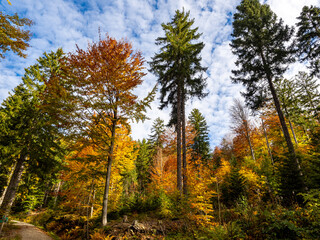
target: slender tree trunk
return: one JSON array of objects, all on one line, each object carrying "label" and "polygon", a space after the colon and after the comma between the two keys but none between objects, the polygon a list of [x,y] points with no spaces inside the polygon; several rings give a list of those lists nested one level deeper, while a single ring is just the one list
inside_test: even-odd
[{"label": "slender tree trunk", "polygon": [[26,160],[26,156],[22,154],[20,154],[20,156],[17,162],[12,176],[10,180],[10,182],[7,188],[7,190],[3,199],[0,210],[5,214],[3,215],[7,215],[9,214],[15,198],[17,189],[21,179],[24,168],[24,164]]},{"label": "slender tree trunk", "polygon": [[[113,159],[113,154],[115,142],[116,123],[115,120],[114,120],[112,124],[111,135],[111,141],[109,149],[108,156],[107,170],[105,187],[103,201],[102,220],[102,226],[106,226],[107,224],[107,209],[108,205],[109,189],[111,172],[111,168]],[[115,111],[115,115],[114,119],[117,119],[116,113]]]},{"label": "slender tree trunk", "polygon": [[94,189],[93,192],[92,201],[91,202],[90,217],[91,219],[93,216],[94,205],[95,197],[96,189]]},{"label": "slender tree trunk", "polygon": [[254,150],[252,145],[250,136],[248,131],[247,129],[246,136],[250,150],[251,154],[253,160],[255,161],[255,157]]},{"label": "slender tree trunk", "polygon": [[55,197],[54,200],[54,205],[53,203],[54,209],[56,207],[59,193],[61,185],[61,181],[59,181],[56,186],[54,192]]},{"label": "slender tree trunk", "polygon": [[220,195],[219,186],[218,180],[217,178],[216,184],[217,190],[218,204],[218,208],[219,222],[220,226],[222,224],[221,211]]},{"label": "slender tree trunk", "polygon": [[271,160],[272,166],[274,166],[274,162],[271,150],[268,139],[267,133],[265,127],[264,121],[263,118],[261,118],[262,124],[263,129],[266,141],[268,152]]},{"label": "slender tree trunk", "polygon": [[177,138],[177,186],[178,190],[182,195],[182,175],[181,166],[182,168],[181,159],[181,102],[182,98],[181,93],[181,88],[180,84],[178,84],[177,95],[177,122],[176,126]]},{"label": "slender tree trunk", "polygon": [[183,150],[182,148],[183,160],[182,162],[183,166],[183,192],[186,196],[188,192],[187,179],[187,169],[186,152],[186,129],[185,112],[185,93],[183,93],[182,96],[182,105],[181,103],[182,111],[182,144]]},{"label": "slender tree trunk", "polygon": [[295,133],[291,120],[288,118],[288,120],[291,131],[292,132],[295,143],[297,146],[298,148],[298,144]]},{"label": "slender tree trunk", "polygon": [[14,165],[12,169],[8,178],[7,185],[7,186],[3,191],[0,198],[0,207],[2,204],[3,200],[8,188],[8,186],[10,182],[16,167],[17,161],[14,163]]},{"label": "slender tree trunk", "polygon": [[86,215],[87,219],[86,220],[86,239],[90,240],[89,239],[89,212],[91,208],[90,205],[91,200],[92,202],[92,198],[94,190],[94,178],[92,181],[90,190],[87,203],[86,210],[87,208]]},{"label": "slender tree trunk", "polygon": [[42,203],[40,207],[41,208],[46,207],[47,203],[48,196],[49,192],[49,182],[48,180],[46,184],[46,188],[43,198]]}]

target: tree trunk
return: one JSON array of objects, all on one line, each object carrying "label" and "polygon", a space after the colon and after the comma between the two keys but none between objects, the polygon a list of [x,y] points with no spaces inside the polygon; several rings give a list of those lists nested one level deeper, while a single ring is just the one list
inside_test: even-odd
[{"label": "tree trunk", "polygon": [[0,207],[2,204],[3,200],[8,188],[8,186],[10,182],[16,167],[17,162],[15,162],[13,167],[8,178],[7,185],[7,186],[3,191],[0,198]]},{"label": "tree trunk", "polygon": [[187,170],[186,151],[186,130],[185,111],[185,93],[183,93],[182,96],[182,105],[181,103],[182,111],[182,132],[182,151],[183,157],[182,161],[183,167],[183,193],[186,195],[188,193],[187,180]]},{"label": "tree trunk", "polygon": [[49,184],[50,186],[49,179],[46,184],[46,189],[43,197],[41,206],[40,207],[41,209],[45,207],[46,207],[47,203],[48,196],[49,192]]},{"label": "tree trunk", "polygon": [[[113,159],[113,154],[115,142],[116,123],[115,120],[112,122],[111,137],[111,141],[109,149],[108,156],[107,170],[105,187],[103,199],[102,221],[102,226],[106,226],[107,224],[107,209],[108,205],[109,189],[111,172],[111,168]],[[114,119],[116,119],[116,112],[115,115]]]},{"label": "tree trunk", "polygon": [[57,203],[59,191],[60,191],[61,183],[61,181],[59,181],[56,186],[54,192],[55,197],[54,198],[54,204],[53,205],[55,209]]},{"label": "tree trunk", "polygon": [[26,160],[26,156],[22,154],[20,154],[20,156],[17,162],[12,176],[10,180],[10,182],[7,188],[7,190],[4,196],[3,201],[1,205],[0,212],[3,212],[5,216],[9,214],[15,198],[17,189],[21,179],[24,168],[24,164]]},{"label": "tree trunk", "polygon": [[93,216],[94,205],[95,197],[96,189],[94,189],[93,192],[92,201],[91,202],[90,217],[91,219]]},{"label": "tree trunk", "polygon": [[292,132],[295,143],[297,146],[298,148],[298,143],[296,137],[292,123],[288,117],[288,121],[290,126],[291,132]]},{"label": "tree trunk", "polygon": [[249,128],[248,123],[247,121],[244,121],[244,124],[246,132],[246,137],[250,148],[251,154],[252,157],[255,162],[255,156],[253,147],[251,141],[250,136],[250,132]]},{"label": "tree trunk", "polygon": [[176,126],[177,138],[177,186],[178,190],[182,195],[182,183],[181,158],[181,102],[182,98],[181,93],[181,88],[180,84],[178,84],[177,95],[177,122]]}]

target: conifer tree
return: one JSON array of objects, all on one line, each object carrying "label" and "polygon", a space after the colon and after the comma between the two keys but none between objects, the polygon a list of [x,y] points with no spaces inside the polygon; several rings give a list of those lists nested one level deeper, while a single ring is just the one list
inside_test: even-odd
[{"label": "conifer tree", "polygon": [[151,129],[151,135],[149,135],[149,139],[148,140],[150,143],[152,150],[151,152],[154,159],[153,166],[156,167],[160,167],[161,170],[162,168],[164,163],[163,158],[163,152],[164,136],[165,128],[164,121],[158,117],[158,118],[155,119]]},{"label": "conifer tree", "polygon": [[275,86],[283,111],[284,109],[284,114],[288,122],[296,145],[298,146],[298,142],[296,136],[292,122],[292,121],[299,122],[301,111],[299,108],[298,100],[298,96],[296,88],[297,88],[296,82],[283,78],[280,79],[277,79],[276,83],[275,81]]},{"label": "conifer tree", "polygon": [[201,159],[202,164],[208,164],[208,162],[210,158],[210,150],[209,135],[209,131],[206,120],[197,108],[193,109],[189,116],[189,121],[192,127],[191,133],[192,131],[194,134],[193,144],[191,145],[192,153],[192,160],[195,161]]},{"label": "conifer tree", "polygon": [[3,155],[15,162],[14,169],[8,186],[3,194],[1,209],[7,213],[10,212],[21,177],[27,161],[29,170],[32,168],[41,177],[47,174],[51,174],[53,169],[59,164],[59,157],[62,153],[62,149],[59,140],[59,134],[55,124],[55,120],[53,119],[40,108],[43,103],[41,96],[45,88],[44,84],[45,80],[49,78],[51,73],[50,68],[59,69],[57,62],[62,56],[64,52],[60,49],[56,52],[52,52],[43,56],[38,59],[38,63],[26,69],[23,79],[24,84],[18,85],[13,92],[2,104],[0,111],[1,121],[0,136],[0,144]]},{"label": "conifer tree", "polygon": [[206,69],[200,65],[201,60],[200,53],[204,46],[202,42],[196,43],[192,43],[200,38],[201,34],[197,33],[198,28],[192,28],[195,19],[189,19],[190,13],[177,10],[171,22],[161,25],[166,35],[156,39],[156,45],[162,45],[159,53],[155,54],[150,63],[151,71],[156,75],[161,86],[160,93],[161,109],[170,105],[172,106],[171,117],[171,121],[175,126],[177,137],[177,189],[181,192],[187,193],[187,175],[182,178],[181,161],[181,146],[183,155],[183,173],[186,173],[186,167],[185,118],[185,102],[190,97],[196,96],[200,98],[205,96],[204,91],[206,85],[205,78],[201,75]]},{"label": "conifer tree", "polygon": [[319,74],[320,68],[319,53],[320,55],[320,8],[315,6],[304,6],[300,15],[297,20],[299,20],[297,24],[298,29],[297,36],[297,44],[296,48],[297,54],[301,62],[308,60],[309,61],[312,75]]},{"label": "conifer tree", "polygon": [[312,76],[308,76],[308,74],[304,72],[299,72],[296,76],[295,78],[297,86],[297,99],[298,99],[303,111],[305,116],[308,116],[311,120],[314,119],[318,120],[319,123],[320,121],[320,95],[319,90],[320,84],[318,84],[318,79],[317,79]]},{"label": "conifer tree", "polygon": [[23,171],[27,163],[29,168],[37,168],[38,173],[42,171],[48,173],[59,163],[56,158],[61,150],[58,139],[57,129],[53,125],[49,124],[51,121],[48,116],[41,111],[38,107],[40,103],[39,98],[35,97],[24,85],[18,85],[15,89],[13,94],[11,95],[4,101],[0,110],[5,117],[2,120],[2,130],[6,131],[1,133],[2,137],[0,143],[4,148],[9,156],[16,162],[12,176],[2,199],[1,210],[7,214],[9,213],[15,197],[18,186],[22,176]]},{"label": "conifer tree", "polygon": [[142,192],[146,189],[148,183],[150,183],[151,177],[150,172],[151,162],[151,158],[149,142],[147,142],[145,138],[140,142],[139,140],[139,150],[138,155],[136,161],[137,179],[138,181],[139,191]]},{"label": "conifer tree", "polygon": [[[284,24],[282,19],[278,20],[276,14],[271,11],[270,7],[266,4],[262,4],[257,0],[242,0],[240,5],[237,8],[238,12],[234,14],[233,30],[232,37],[233,37],[231,45],[233,53],[238,57],[236,63],[239,68],[232,71],[233,75],[232,80],[236,83],[242,83],[246,88],[246,92],[242,94],[246,97],[246,102],[251,108],[255,110],[262,106],[266,92],[270,91],[275,105],[289,153],[290,158],[293,160],[292,165],[302,177],[302,172],[300,168],[300,164],[296,156],[295,151],[285,120],[274,84],[274,80],[281,77],[283,73],[287,70],[289,64],[294,61],[293,50],[288,44],[293,34],[293,29]],[[267,90],[264,86],[268,86]]]},{"label": "conifer tree", "polygon": [[165,131],[165,128],[164,121],[160,118],[159,117],[155,119],[151,129],[151,133],[148,140],[152,145],[157,147],[162,148],[163,143],[163,139],[162,137]]}]

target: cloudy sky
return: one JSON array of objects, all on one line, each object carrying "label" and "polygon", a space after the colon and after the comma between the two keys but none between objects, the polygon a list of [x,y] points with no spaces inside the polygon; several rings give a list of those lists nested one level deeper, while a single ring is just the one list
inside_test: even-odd
[{"label": "cloudy sky", "polygon": [[[241,86],[232,84],[230,80],[230,72],[234,67],[235,58],[232,54],[229,46],[232,29],[232,16],[241,0],[73,0],[44,0],[40,1],[30,0],[11,0],[12,6],[8,5],[7,1],[2,0],[0,4],[1,11],[11,15],[16,12],[21,16],[33,20],[34,24],[30,29],[33,34],[27,58],[22,59],[8,52],[6,58],[0,61],[0,102],[8,96],[8,92],[21,82],[21,77],[24,73],[25,68],[35,63],[37,58],[45,52],[54,51],[59,47],[63,48],[65,52],[74,51],[76,43],[80,48],[86,48],[88,43],[99,40],[98,29],[100,28],[102,35],[106,33],[118,39],[125,38],[132,42],[134,49],[141,51],[147,62],[158,50],[158,46],[155,45],[155,38],[164,35],[160,24],[170,22],[176,10],[180,9],[190,10],[191,17],[195,19],[195,26],[199,26],[199,32],[203,33],[201,40],[206,44],[202,52],[203,66],[208,67],[207,73],[207,79],[209,95],[201,101],[194,99],[187,103],[187,116],[193,108],[197,108],[204,114],[210,129],[211,148],[218,145],[225,134],[229,132],[229,117],[228,110],[232,103],[232,99],[240,96]],[[320,0],[268,0],[263,2],[268,3],[273,11],[289,25],[294,25],[303,5],[320,5]],[[167,122],[169,118],[169,109],[161,111],[158,108],[160,102],[156,99],[148,113],[151,120],[133,125],[132,137],[137,140],[148,136],[153,120],[158,116]],[[140,97],[145,97],[147,93],[156,84],[156,77],[149,73],[146,77],[142,86],[135,90]],[[289,77],[295,74],[302,66],[295,63],[287,73]],[[145,68],[149,68],[146,62]]]}]

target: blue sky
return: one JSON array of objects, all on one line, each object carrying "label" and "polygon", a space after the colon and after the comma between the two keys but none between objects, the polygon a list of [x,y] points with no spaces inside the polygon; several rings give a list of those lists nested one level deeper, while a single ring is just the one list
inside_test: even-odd
[{"label": "blue sky", "polygon": [[[6,59],[0,60],[0,102],[8,96],[8,92],[21,82],[21,77],[24,73],[25,68],[35,63],[37,58],[45,52],[54,51],[59,47],[63,48],[65,52],[74,51],[76,44],[81,48],[86,48],[88,43],[99,40],[98,30],[100,27],[102,35],[106,33],[118,39],[125,38],[133,43],[133,49],[141,51],[147,62],[159,50],[155,43],[156,38],[163,35],[161,24],[169,22],[177,9],[190,10],[191,17],[195,19],[195,24],[203,34],[200,40],[206,44],[202,52],[203,66],[208,67],[206,74],[207,78],[209,95],[201,101],[197,99],[189,100],[186,110],[187,116],[193,108],[198,108],[204,115],[210,128],[210,143],[212,148],[219,144],[224,135],[230,131],[228,110],[232,103],[233,98],[239,98],[242,87],[231,83],[230,77],[234,64],[235,58],[232,54],[229,46],[232,29],[231,22],[233,13],[240,0],[109,0],[57,0],[53,1],[49,0],[38,1],[30,0],[11,0],[12,6],[8,5],[6,0],[2,0],[0,4],[1,11],[10,14],[17,12],[21,16],[27,17],[34,21],[34,25],[29,30],[34,34],[30,43],[31,47],[27,51],[28,56],[25,60],[10,53],[6,54]],[[320,0],[266,0],[273,11],[289,25],[294,25],[303,5],[320,5]],[[152,105],[152,109],[147,112],[151,119],[139,124],[133,124],[132,135],[133,139],[140,139],[149,135],[153,120],[158,116],[168,122],[170,109],[158,110],[159,103],[158,98]],[[143,97],[147,95],[147,90],[151,90],[156,82],[156,77],[148,73],[143,84],[136,91],[138,96]],[[305,66],[295,63],[287,73],[288,77],[292,76]],[[145,67],[149,67],[146,62]]]}]

